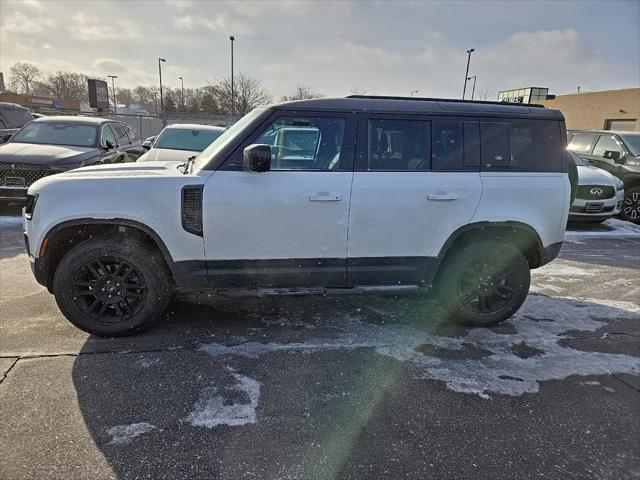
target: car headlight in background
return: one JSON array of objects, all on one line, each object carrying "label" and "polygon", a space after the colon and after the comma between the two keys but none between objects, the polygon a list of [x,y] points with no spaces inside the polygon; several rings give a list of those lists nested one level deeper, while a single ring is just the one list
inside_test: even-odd
[{"label": "car headlight in background", "polygon": [[31,220],[35,207],[38,197],[38,195],[27,194],[27,198],[25,206],[25,217],[27,220]]}]

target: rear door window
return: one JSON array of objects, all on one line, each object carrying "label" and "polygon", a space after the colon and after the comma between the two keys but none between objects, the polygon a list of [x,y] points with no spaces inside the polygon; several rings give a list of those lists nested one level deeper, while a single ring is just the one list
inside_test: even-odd
[{"label": "rear door window", "polygon": [[431,163],[431,135],[430,122],[419,120],[372,119],[368,121],[367,136],[367,154],[366,171],[428,171]]},{"label": "rear door window", "polygon": [[592,145],[597,135],[596,134],[582,133],[574,133],[568,145],[568,149],[578,154],[590,154]]},{"label": "rear door window", "polygon": [[431,165],[432,170],[436,170],[455,171],[464,169],[464,137],[463,122],[454,120],[432,120]]}]

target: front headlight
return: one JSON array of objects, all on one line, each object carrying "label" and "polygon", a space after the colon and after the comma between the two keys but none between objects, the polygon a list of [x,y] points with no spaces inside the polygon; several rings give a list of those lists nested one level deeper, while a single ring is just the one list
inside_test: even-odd
[{"label": "front headlight", "polygon": [[27,220],[31,220],[36,204],[38,198],[38,194],[32,195],[34,194],[27,194],[27,198],[25,206],[25,217]]},{"label": "front headlight", "polygon": [[619,181],[616,185],[616,191],[620,191],[624,190],[624,183],[621,181]]}]

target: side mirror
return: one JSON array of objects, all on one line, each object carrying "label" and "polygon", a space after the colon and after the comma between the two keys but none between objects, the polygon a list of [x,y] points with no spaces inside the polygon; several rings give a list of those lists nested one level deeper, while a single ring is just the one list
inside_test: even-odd
[{"label": "side mirror", "polygon": [[142,148],[146,150],[150,150],[151,148],[151,141],[147,140],[142,143]]},{"label": "side mirror", "polygon": [[246,147],[243,152],[243,167],[244,171],[263,172],[269,171],[271,168],[271,148],[269,145],[261,144],[254,144]]},{"label": "side mirror", "polygon": [[604,158],[612,160],[616,163],[622,163],[621,160],[621,153],[618,151],[605,151],[603,155],[605,157]]},{"label": "side mirror", "polygon": [[107,151],[108,150],[115,148],[115,146],[111,140],[105,140],[104,147]]}]

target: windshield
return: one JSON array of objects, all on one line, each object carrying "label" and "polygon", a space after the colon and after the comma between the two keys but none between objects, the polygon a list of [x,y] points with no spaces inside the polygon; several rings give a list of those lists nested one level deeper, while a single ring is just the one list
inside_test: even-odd
[{"label": "windshield", "polygon": [[204,129],[200,130],[196,129],[182,129],[168,128],[163,131],[158,138],[152,148],[194,151],[201,152],[217,138],[219,137],[224,130],[223,129],[217,130]]},{"label": "windshield", "polygon": [[629,134],[621,134],[620,136],[626,145],[634,156],[640,156],[640,135],[636,134],[637,135]]},{"label": "windshield", "polygon": [[197,157],[193,165],[195,169],[200,169],[205,165],[216,155],[229,144],[232,139],[247,126],[251,124],[259,115],[266,110],[263,108],[258,108],[253,110],[239,120],[226,130]]},{"label": "windshield", "polygon": [[13,138],[11,142],[24,143],[71,146],[88,147],[95,146],[97,139],[97,126],[93,125],[64,122],[32,122],[23,127]]}]

